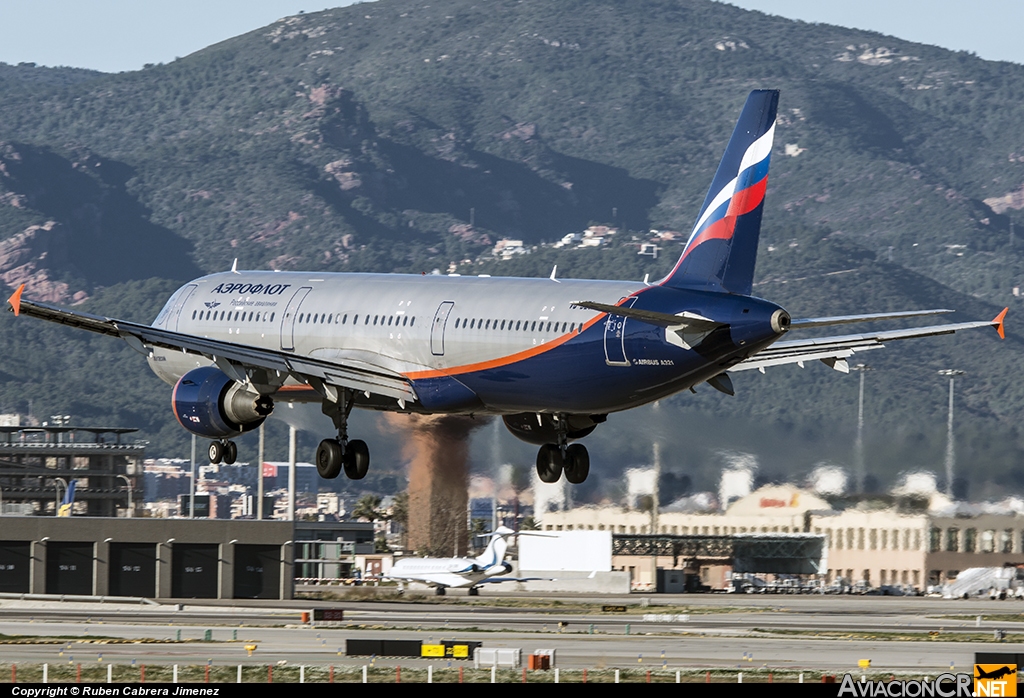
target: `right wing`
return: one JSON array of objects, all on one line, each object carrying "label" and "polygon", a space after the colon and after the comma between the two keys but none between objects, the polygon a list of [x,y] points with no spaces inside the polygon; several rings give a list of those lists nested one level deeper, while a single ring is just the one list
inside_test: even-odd
[{"label": "right wing", "polygon": [[203,356],[212,361],[229,377],[240,382],[249,381],[253,368],[275,373],[278,378],[290,376],[301,382],[307,383],[332,402],[339,400],[338,388],[381,395],[396,399],[401,404],[418,400],[415,391],[407,378],[387,368],[355,360],[329,360],[300,356],[287,352],[207,338],[121,320],[67,310],[46,304],[22,299],[23,284],[8,301],[13,312],[93,332],[123,339],[134,349],[145,355],[150,353],[149,347],[158,347]]},{"label": "right wing", "polygon": [[[1008,309],[1004,309],[993,321],[970,322],[877,332],[795,340],[779,341],[762,351],[728,369],[734,371],[757,369],[763,373],[766,367],[794,363],[802,365],[804,361],[820,360],[836,370],[846,373],[850,371],[846,359],[858,352],[881,348],[885,342],[890,341],[949,334],[962,330],[991,326],[996,328],[1001,338],[1005,338],[1004,319]],[[938,311],[923,311],[918,314],[931,314]],[[846,316],[862,318],[866,316]]]}]

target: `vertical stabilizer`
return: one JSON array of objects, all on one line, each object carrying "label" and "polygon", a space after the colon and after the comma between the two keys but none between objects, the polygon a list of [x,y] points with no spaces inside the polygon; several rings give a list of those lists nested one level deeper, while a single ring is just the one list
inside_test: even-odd
[{"label": "vertical stabilizer", "polygon": [[491,539],[487,547],[481,555],[476,558],[476,562],[482,569],[486,569],[501,563],[504,559],[507,549],[507,536],[511,535],[515,532],[504,526],[499,526],[491,535]]},{"label": "vertical stabilizer", "polygon": [[660,284],[671,287],[703,289],[749,295],[751,291],[774,133],[779,92],[775,90],[754,90],[748,97],[681,257],[672,271]]},{"label": "vertical stabilizer", "polygon": [[62,501],[58,508],[57,515],[59,517],[70,517],[72,514],[72,507],[74,503],[77,481],[72,478],[68,484]]}]

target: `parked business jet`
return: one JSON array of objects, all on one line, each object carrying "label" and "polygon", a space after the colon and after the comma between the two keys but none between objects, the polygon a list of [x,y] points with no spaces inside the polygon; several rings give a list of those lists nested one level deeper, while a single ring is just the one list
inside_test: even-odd
[{"label": "parked business jet", "polygon": [[173,412],[185,430],[210,439],[210,462],[233,462],[237,453],[232,437],[259,427],[278,401],[318,401],[337,429],[337,437],[321,441],[315,459],[321,477],[364,478],[370,461],[365,441],[348,439],[347,421],[353,407],[403,412],[500,415],[513,435],[540,446],[535,467],[543,482],[584,482],[589,471],[589,453],[578,441],[613,413],[642,405],[703,383],[732,396],[734,390],[728,373],[817,359],[846,373],[848,356],[895,341],[993,325],[1002,337],[1005,310],[991,321],[781,341],[790,331],[833,325],[939,314],[949,310],[926,310],[792,320],[781,306],[751,295],[779,92],[761,89],[750,93],[682,254],[669,275],[657,282],[546,279],[245,271],[233,270],[193,280],[174,293],[151,326],[66,310],[22,298],[24,284],[8,300],[14,312],[121,338],[146,357],[156,374],[173,386]]},{"label": "parked business jet", "polygon": [[507,549],[507,536],[516,535],[514,531],[504,526],[499,526],[491,535],[490,541],[483,553],[475,558],[454,557],[450,558],[404,558],[399,560],[384,577],[401,582],[419,582],[435,588],[436,595],[443,596],[447,587],[469,587],[469,595],[474,596],[478,595],[478,587],[483,584],[513,581],[529,581],[536,578],[515,578],[498,575],[506,575],[512,571],[512,566],[504,560]]}]

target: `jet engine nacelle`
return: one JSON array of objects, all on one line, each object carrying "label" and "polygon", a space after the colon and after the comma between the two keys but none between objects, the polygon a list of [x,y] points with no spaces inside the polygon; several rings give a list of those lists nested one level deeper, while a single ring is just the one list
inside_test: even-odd
[{"label": "jet engine nacelle", "polygon": [[[521,413],[502,417],[505,425],[514,436],[528,443],[539,445],[558,443],[559,425],[553,414]],[[583,438],[589,434],[595,429],[597,424],[606,420],[606,415],[569,415],[565,417],[567,421],[567,437],[571,440]]]},{"label": "jet engine nacelle", "polygon": [[172,407],[179,422],[186,430],[199,436],[216,439],[231,438],[248,431],[258,428],[273,410],[273,400],[268,396],[262,396],[230,378],[216,367],[210,366],[194,369],[183,375],[176,384],[172,396]]}]

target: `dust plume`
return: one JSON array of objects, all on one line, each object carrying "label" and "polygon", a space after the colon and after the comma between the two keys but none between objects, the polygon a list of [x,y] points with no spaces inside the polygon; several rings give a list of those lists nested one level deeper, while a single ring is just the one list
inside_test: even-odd
[{"label": "dust plume", "polygon": [[456,416],[404,414],[390,413],[385,415],[385,422],[391,430],[405,432],[403,455],[409,460],[408,547],[420,554],[439,556],[464,555],[468,549],[467,520],[469,478],[469,435],[475,429],[486,424],[487,420]]}]

